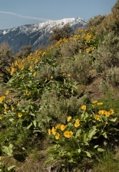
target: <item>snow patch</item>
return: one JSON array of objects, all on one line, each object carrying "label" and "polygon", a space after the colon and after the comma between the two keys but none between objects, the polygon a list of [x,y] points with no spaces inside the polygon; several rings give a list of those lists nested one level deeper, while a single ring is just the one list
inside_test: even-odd
[{"label": "snow patch", "polygon": [[8,33],[5,29],[3,32],[3,36],[4,35]]}]

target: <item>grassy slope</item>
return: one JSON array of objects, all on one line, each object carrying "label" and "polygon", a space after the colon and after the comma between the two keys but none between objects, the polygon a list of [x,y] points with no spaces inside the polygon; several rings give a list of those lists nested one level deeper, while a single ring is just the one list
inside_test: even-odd
[{"label": "grassy slope", "polygon": [[[91,25],[87,30],[80,30],[73,36],[67,39],[63,39],[57,42],[53,46],[49,47],[45,50],[38,50],[27,57],[23,59],[17,59],[8,70],[12,77],[2,90],[1,96],[6,95],[5,101],[1,99],[1,121],[0,125],[1,129],[0,134],[1,147],[0,149],[2,160],[8,166],[14,164],[17,166],[16,171],[20,172],[21,171],[47,171],[46,169],[42,169],[44,165],[44,161],[46,158],[46,150],[49,145],[46,134],[48,127],[58,121],[63,121],[64,116],[63,114],[67,112],[69,115],[73,113],[78,114],[78,108],[80,104],[89,100],[100,100],[105,102],[106,106],[115,109],[117,116],[119,113],[119,95],[118,91],[119,85],[119,79],[118,75],[119,65],[119,59],[118,50],[119,46],[118,27],[118,8],[114,7],[117,9],[112,11],[114,12],[102,19],[98,19],[92,21],[98,23],[93,29]],[[117,146],[115,157],[111,152],[104,154],[103,158],[100,158],[98,166],[94,164],[94,172],[118,171],[119,167],[117,165],[119,161],[118,151],[119,151]],[[15,158],[10,158],[5,155],[6,151],[2,151],[3,146],[9,147],[10,142],[14,147],[14,151],[9,153]]]}]

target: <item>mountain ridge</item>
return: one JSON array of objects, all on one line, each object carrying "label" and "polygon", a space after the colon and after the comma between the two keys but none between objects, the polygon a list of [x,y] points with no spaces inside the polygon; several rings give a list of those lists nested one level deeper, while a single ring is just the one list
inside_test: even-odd
[{"label": "mountain ridge", "polygon": [[31,24],[23,25],[18,27],[14,27],[10,29],[6,29],[0,30],[0,43],[1,43],[5,42],[9,44],[13,51],[18,51],[22,47],[26,45],[31,45],[33,49],[40,48],[41,48],[49,44],[49,39],[52,33],[55,28],[61,28],[68,24],[72,29],[74,31],[79,27],[84,27],[86,24],[86,22],[82,19],[78,17],[76,18],[66,18],[58,20],[48,20],[48,21],[35,24]]}]

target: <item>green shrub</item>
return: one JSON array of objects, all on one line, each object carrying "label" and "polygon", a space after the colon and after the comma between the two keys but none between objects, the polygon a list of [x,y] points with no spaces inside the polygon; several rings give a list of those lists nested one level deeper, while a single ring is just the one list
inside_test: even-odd
[{"label": "green shrub", "polygon": [[104,77],[107,82],[113,86],[119,86],[119,67],[115,67],[108,69],[106,72]]},{"label": "green shrub", "polygon": [[72,29],[71,28],[68,24],[66,25],[62,28],[55,28],[53,31],[52,35],[50,39],[54,41],[54,40],[57,41],[58,41],[63,38],[67,38],[71,36],[72,32]]},{"label": "green shrub", "polygon": [[66,43],[61,46],[61,50],[59,51],[61,51],[61,55],[66,57],[70,57],[73,56],[79,52],[79,45],[77,41],[71,41],[73,42],[69,41],[71,42]]},{"label": "green shrub", "polygon": [[91,61],[90,57],[86,56],[82,56],[82,57],[79,55],[75,56],[75,57],[71,67],[71,74],[72,78],[78,82],[78,83],[83,84],[88,84],[90,81],[91,77],[90,73],[91,67]]},{"label": "green shrub", "polygon": [[55,92],[55,91],[50,90],[52,91],[45,90],[45,91],[41,98],[40,105],[39,109],[37,113],[37,119],[38,125],[42,132],[46,132],[46,128],[52,123],[54,123],[54,122],[62,119],[62,114],[64,114],[63,110],[63,106],[64,100],[60,100]]},{"label": "green shrub", "polygon": [[9,68],[14,59],[13,53],[12,52],[8,44],[4,43],[2,44],[0,44],[0,74],[3,76],[1,78],[3,82],[7,82],[8,81],[10,77],[10,73],[8,72],[8,68]]},{"label": "green shrub", "polygon": [[88,22],[88,27],[93,27],[98,25],[101,24],[105,17],[106,16],[103,16],[99,15],[95,17],[90,19]]},{"label": "green shrub", "polygon": [[104,71],[105,70],[106,70],[111,67],[118,66],[119,66],[119,55],[118,51],[119,47],[119,39],[117,35],[116,35],[112,32],[105,36],[104,40],[100,44],[97,50],[93,55],[95,59],[94,64],[94,65],[96,69],[98,73],[99,71],[99,73]]}]

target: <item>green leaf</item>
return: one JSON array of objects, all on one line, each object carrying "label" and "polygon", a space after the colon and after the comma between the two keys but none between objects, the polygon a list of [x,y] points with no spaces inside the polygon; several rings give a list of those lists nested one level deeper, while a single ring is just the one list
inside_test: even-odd
[{"label": "green leaf", "polygon": [[81,131],[81,129],[78,129],[75,136],[76,138],[79,137],[80,137]]},{"label": "green leaf", "polygon": [[89,131],[88,135],[88,139],[91,140],[95,134],[96,134],[97,130],[96,126],[92,126],[94,127]]},{"label": "green leaf", "polygon": [[117,120],[117,118],[114,118],[109,120],[112,122],[116,122]]},{"label": "green leaf", "polygon": [[33,124],[31,122],[27,127],[27,129],[30,129]]},{"label": "green leaf", "polygon": [[12,122],[14,121],[14,118],[10,118],[9,121]]},{"label": "green leaf", "polygon": [[107,139],[108,137],[107,138],[107,133],[105,132],[101,135],[105,136],[103,137]]},{"label": "green leaf", "polygon": [[84,133],[83,137],[83,141],[85,145],[88,145],[88,140],[87,133]]},{"label": "green leaf", "polygon": [[80,154],[81,153],[81,149],[80,148],[76,151]]},{"label": "green leaf", "polygon": [[102,148],[98,148],[97,151],[99,152],[103,152],[106,151]]},{"label": "green leaf", "polygon": [[95,145],[94,148],[95,149],[100,145]]},{"label": "green leaf", "polygon": [[4,149],[2,151],[8,155],[8,156],[12,156],[13,154],[13,145],[11,144],[8,145],[10,146],[5,146],[1,147]]},{"label": "green leaf", "polygon": [[85,112],[81,114],[81,118],[83,121],[87,121],[87,119],[89,116],[90,115],[86,112]]},{"label": "green leaf", "polygon": [[85,152],[87,156],[87,157],[91,158],[92,157],[90,152],[86,151]]},{"label": "green leaf", "polygon": [[37,121],[35,119],[33,122],[34,127],[38,126],[37,125]]}]

